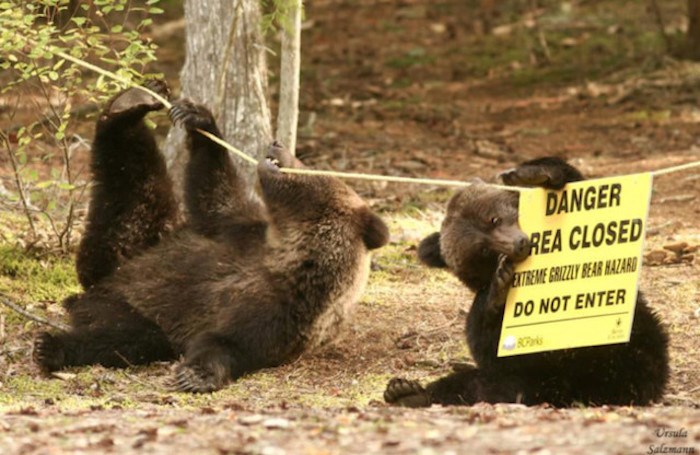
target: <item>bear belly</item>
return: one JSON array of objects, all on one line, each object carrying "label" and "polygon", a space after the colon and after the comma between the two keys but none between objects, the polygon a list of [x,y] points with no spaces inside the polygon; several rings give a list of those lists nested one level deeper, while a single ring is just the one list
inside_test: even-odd
[{"label": "bear belly", "polygon": [[314,348],[321,346],[328,343],[338,336],[339,331],[349,317],[353,307],[365,290],[370,270],[370,254],[364,254],[362,259],[357,262],[352,280],[347,287],[342,288],[339,295],[331,296],[328,304],[324,312],[319,315],[311,329],[307,343],[307,347]]}]

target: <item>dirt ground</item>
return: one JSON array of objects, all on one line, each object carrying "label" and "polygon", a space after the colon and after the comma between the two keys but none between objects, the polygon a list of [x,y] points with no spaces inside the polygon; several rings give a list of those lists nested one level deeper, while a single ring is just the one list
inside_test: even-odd
[{"label": "dirt ground", "polygon": [[[167,391],[168,364],[111,371],[100,367],[73,369],[54,379],[41,378],[30,364],[30,340],[37,326],[4,312],[0,341],[0,452],[23,454],[90,453],[261,453],[265,454],[404,453],[492,453],[585,454],[699,453],[700,441],[700,253],[690,251],[700,245],[700,169],[655,178],[641,286],[652,306],[660,313],[670,333],[672,378],[663,402],[653,406],[556,409],[545,406],[495,405],[409,410],[386,407],[381,398],[387,379],[399,375],[425,381],[444,375],[456,364],[470,361],[462,326],[473,295],[448,274],[419,266],[414,253],[417,241],[438,228],[450,189],[409,185],[351,183],[390,224],[392,243],[377,253],[369,285],[353,319],[336,344],[285,366],[251,375],[212,395],[194,397]],[[308,1],[304,34],[299,155],[311,167],[420,177],[493,180],[497,173],[529,158],[544,155],[564,156],[590,177],[655,170],[700,159],[700,65],[665,58],[654,21],[640,1],[539,2],[546,8],[530,11],[536,21],[523,20],[522,7],[499,7],[492,32],[487,33],[475,1]],[[50,293],[39,302],[28,302],[21,276],[4,274],[0,287],[35,310],[59,318],[61,291]],[[181,35],[177,34],[161,47],[158,66],[173,81],[182,62]],[[683,29],[683,1],[663,2],[668,34]],[[54,269],[64,262],[39,259],[40,268]]]}]

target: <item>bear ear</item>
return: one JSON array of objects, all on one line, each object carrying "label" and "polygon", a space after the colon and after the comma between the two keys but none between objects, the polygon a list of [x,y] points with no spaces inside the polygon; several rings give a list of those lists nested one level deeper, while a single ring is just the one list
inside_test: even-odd
[{"label": "bear ear", "polygon": [[447,266],[441,254],[440,239],[440,232],[435,232],[422,240],[418,247],[418,254],[419,260],[429,267],[442,268],[446,268]]},{"label": "bear ear", "polygon": [[389,232],[388,228],[381,218],[367,208],[364,208],[361,213],[362,221],[362,237],[367,248],[371,250],[379,248],[388,243],[389,239]]}]

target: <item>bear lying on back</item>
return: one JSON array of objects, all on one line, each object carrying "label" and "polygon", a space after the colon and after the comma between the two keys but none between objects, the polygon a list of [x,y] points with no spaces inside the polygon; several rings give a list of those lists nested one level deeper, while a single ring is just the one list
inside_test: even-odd
[{"label": "bear lying on back", "polygon": [[[467,316],[467,343],[477,366],[456,371],[424,387],[418,383],[399,378],[392,378],[384,394],[386,402],[407,406],[427,406],[432,403],[451,404],[472,404],[478,402],[518,402],[530,405],[545,402],[555,406],[569,406],[575,403],[590,405],[614,404],[623,405],[644,405],[662,398],[669,374],[666,332],[640,292],[638,296],[630,341],[624,344],[578,348],[498,358],[497,352],[507,293],[513,281],[513,264],[529,256],[530,242],[518,226],[518,193],[495,189],[484,184],[475,184],[456,193],[448,204],[446,216],[439,233],[434,233],[422,241],[418,250],[419,258],[430,267],[446,267],[477,295]],[[511,185],[540,186],[550,189],[560,189],[568,182],[582,180],[580,172],[563,161],[555,158],[544,158],[527,162],[502,176],[504,182]]]},{"label": "bear lying on back", "polygon": [[[332,338],[363,290],[369,270],[369,251],[388,242],[388,228],[355,192],[335,177],[283,174],[278,167],[301,167],[301,163],[275,143],[257,169],[260,200],[252,197],[225,149],[194,131],[199,128],[221,137],[210,111],[186,101],[176,102],[170,116],[187,129],[190,158],[186,171],[185,193],[188,218],[186,226],[170,232],[177,215],[163,159],[142,119],[147,112],[163,107],[155,99],[134,88],[117,96],[99,117],[93,149],[93,173],[99,190],[92,193],[91,209],[100,211],[103,220],[92,217],[79,255],[78,270],[88,288],[83,294],[69,298],[65,303],[73,328],[68,332],[40,333],[35,343],[35,359],[45,372],[71,366],[91,364],[118,367],[185,356],[175,369],[175,385],[182,391],[205,392],[219,389],[229,380],[258,369],[282,364],[310,347]],[[105,265],[96,274],[95,264]]]}]

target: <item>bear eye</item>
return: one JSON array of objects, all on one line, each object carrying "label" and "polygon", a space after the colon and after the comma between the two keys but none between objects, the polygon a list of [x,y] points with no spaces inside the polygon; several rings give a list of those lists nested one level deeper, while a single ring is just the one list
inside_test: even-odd
[{"label": "bear eye", "polygon": [[496,217],[491,218],[491,224],[495,227],[500,226],[502,222],[502,220],[500,217],[494,216]]},{"label": "bear eye", "polygon": [[481,248],[481,255],[483,256],[487,256],[489,253],[489,248],[485,246]]}]

